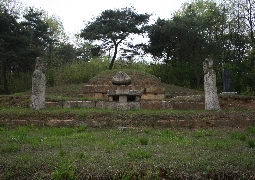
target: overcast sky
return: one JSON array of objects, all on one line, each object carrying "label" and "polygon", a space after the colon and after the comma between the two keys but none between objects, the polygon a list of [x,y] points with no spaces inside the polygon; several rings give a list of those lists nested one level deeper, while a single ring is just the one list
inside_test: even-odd
[{"label": "overcast sky", "polygon": [[145,13],[154,14],[153,19],[157,19],[157,17],[167,19],[171,17],[171,14],[180,9],[182,4],[185,2],[191,2],[188,0],[156,0],[152,1],[146,0],[125,0],[127,1],[119,0],[60,0],[20,0],[24,5],[29,6],[34,6],[35,8],[39,8],[43,9],[49,13],[49,15],[56,15],[61,19],[64,26],[65,30],[68,34],[73,34],[79,31],[85,27],[84,21],[90,21],[92,17],[98,16],[101,12],[105,10],[110,9],[120,8],[133,6],[139,13]]}]

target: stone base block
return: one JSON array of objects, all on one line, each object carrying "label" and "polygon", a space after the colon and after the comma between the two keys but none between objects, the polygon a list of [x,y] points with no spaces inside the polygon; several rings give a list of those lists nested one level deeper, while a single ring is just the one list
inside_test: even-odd
[{"label": "stone base block", "polygon": [[141,104],[141,109],[159,110],[169,109],[173,109],[172,104],[172,102],[170,101],[142,101]]},{"label": "stone base block", "polygon": [[95,108],[96,104],[95,106],[95,101],[65,101],[63,104],[63,108],[73,108],[77,107],[84,108]]},{"label": "stone base block", "polygon": [[103,99],[107,99],[107,92],[102,92],[104,93],[86,93],[82,96],[85,98],[96,98],[94,99],[98,98]]},{"label": "stone base block", "polygon": [[111,102],[101,101],[97,101],[96,104],[96,108],[100,108],[111,109],[116,109],[117,107],[116,103],[117,105],[117,102]]},{"label": "stone base block", "polygon": [[142,94],[141,99],[148,100],[164,100],[165,98],[165,94],[159,94],[155,93],[155,94],[148,93],[144,94]]},{"label": "stone base block", "polygon": [[57,108],[62,108],[63,104],[62,106],[62,102],[45,102],[45,107],[48,108],[52,107]]},{"label": "stone base block", "polygon": [[126,102],[122,103],[117,103],[117,110],[131,110],[140,109],[140,102]]}]

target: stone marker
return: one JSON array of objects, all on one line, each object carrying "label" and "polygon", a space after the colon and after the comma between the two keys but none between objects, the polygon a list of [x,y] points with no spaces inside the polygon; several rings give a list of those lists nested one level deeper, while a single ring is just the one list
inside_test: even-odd
[{"label": "stone marker", "polygon": [[204,63],[203,61],[204,78],[204,82],[205,100],[205,110],[220,110],[220,107],[217,93],[216,80],[216,75],[213,69],[213,60],[208,58],[204,60],[206,61]]},{"label": "stone marker", "polygon": [[223,75],[222,73],[223,79],[223,92],[233,92],[233,79],[232,70],[228,69],[223,69]]},{"label": "stone marker", "polygon": [[238,92],[234,92],[233,74],[231,69],[223,69],[222,75],[223,81],[223,90],[222,94],[225,95],[236,95],[237,93]]},{"label": "stone marker", "polygon": [[46,68],[46,64],[44,60],[42,58],[38,57],[36,58],[35,71],[33,72],[32,81],[32,91],[30,108],[35,110],[39,110],[45,108],[45,97],[46,81],[45,74]]}]

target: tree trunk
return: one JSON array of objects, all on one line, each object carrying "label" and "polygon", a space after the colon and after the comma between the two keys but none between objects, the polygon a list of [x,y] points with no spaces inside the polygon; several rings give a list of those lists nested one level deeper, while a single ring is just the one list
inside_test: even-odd
[{"label": "tree trunk", "polygon": [[4,92],[5,94],[9,94],[8,82],[7,77],[7,72],[6,65],[3,64],[3,74],[4,88]]},{"label": "tree trunk", "polygon": [[113,41],[114,45],[114,54],[111,61],[109,66],[109,70],[111,70],[113,66],[114,62],[116,58],[118,45],[121,41],[120,40],[117,44],[116,41]]},{"label": "tree trunk", "polygon": [[165,82],[168,82],[168,69],[169,57],[169,53],[167,53],[167,56],[165,62],[166,63],[165,70]]}]

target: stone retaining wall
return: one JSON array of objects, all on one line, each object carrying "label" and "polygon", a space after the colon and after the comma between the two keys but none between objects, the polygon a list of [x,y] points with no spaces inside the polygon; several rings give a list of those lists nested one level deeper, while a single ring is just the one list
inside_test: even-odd
[{"label": "stone retaining wall", "polygon": [[29,117],[29,119],[1,119],[0,122],[1,124],[15,126],[29,125],[42,126],[75,126],[84,125],[87,127],[149,127],[181,128],[221,128],[225,127],[244,128],[250,126],[255,126],[255,113],[225,112],[217,112],[211,113],[203,112],[199,114],[179,115],[172,114],[169,111],[169,114],[157,115],[134,114],[130,115],[126,113],[117,115],[115,114],[103,114],[97,113],[89,115],[85,117],[80,118],[75,116],[69,119],[64,119],[65,115],[63,115],[60,117],[51,117],[43,119],[39,119],[35,117]]}]

